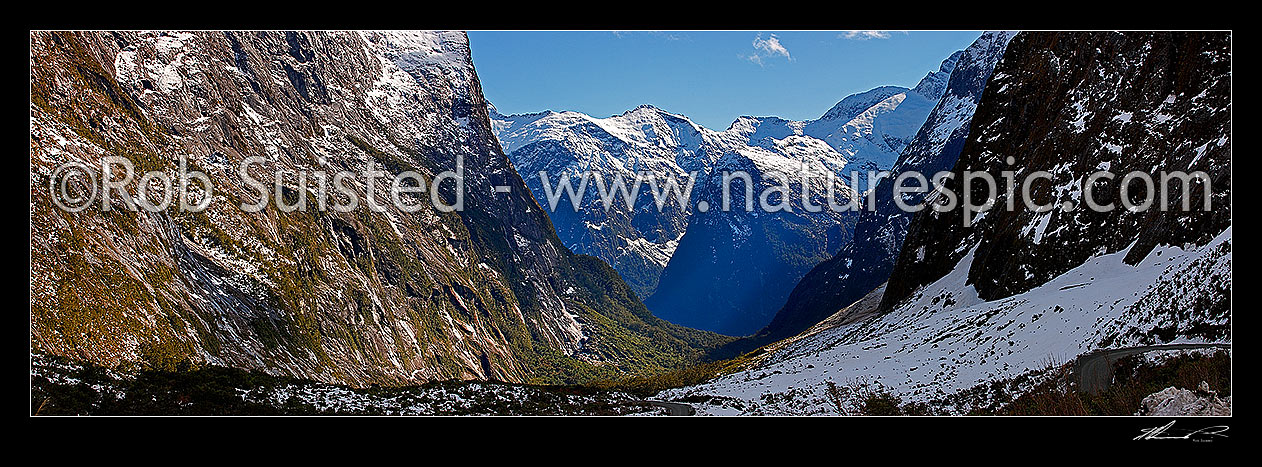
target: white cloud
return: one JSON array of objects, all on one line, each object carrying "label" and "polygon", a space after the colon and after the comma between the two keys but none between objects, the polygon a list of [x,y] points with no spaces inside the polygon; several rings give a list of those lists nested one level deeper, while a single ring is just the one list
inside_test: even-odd
[{"label": "white cloud", "polygon": [[763,67],[765,59],[781,56],[789,61],[793,60],[789,51],[783,46],[778,38],[775,34],[771,34],[769,38],[763,39],[761,33],[751,42],[756,52],[744,58]]},{"label": "white cloud", "polygon": [[904,34],[908,33],[905,31],[892,31],[870,30],[852,30],[846,31],[837,37],[854,40],[884,39],[888,39],[892,32],[898,32]]}]

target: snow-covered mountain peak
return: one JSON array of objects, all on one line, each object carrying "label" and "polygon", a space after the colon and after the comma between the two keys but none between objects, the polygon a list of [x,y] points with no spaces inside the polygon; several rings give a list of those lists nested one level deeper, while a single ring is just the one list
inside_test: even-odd
[{"label": "snow-covered mountain peak", "polygon": [[963,50],[954,53],[942,62],[938,71],[929,72],[917,85],[912,91],[934,100],[940,98],[947,86],[951,74],[960,57],[964,54]]},{"label": "snow-covered mountain peak", "polygon": [[[851,171],[889,169],[927,117],[960,55],[954,54],[927,76],[921,89],[933,99],[902,86],[883,86],[844,98],[818,120],[796,121],[773,116],[740,116],[721,132],[705,128],[684,117],[647,104],[602,119],[574,111],[508,116],[492,113],[493,127],[503,147],[543,205],[539,171],[572,177],[585,171],[607,175],[647,172],[678,177],[694,170],[701,173],[690,204],[704,199],[713,207],[718,201],[721,172],[748,172],[757,187],[777,183],[771,173],[783,174],[796,194],[805,186],[822,197],[828,189],[847,194],[867,190],[865,178],[854,188],[845,181]],[[847,218],[834,212],[814,213],[803,211],[799,196],[792,196],[793,212],[769,216],[740,212],[696,216],[691,208],[651,214],[651,208],[612,212],[598,209],[576,213],[563,205],[550,214],[563,242],[574,251],[600,257],[613,265],[642,297],[658,293],[647,302],[657,314],[680,323],[737,334],[748,333],[767,323],[795,281],[815,263],[834,254],[848,238]],[[773,250],[791,236],[799,243],[793,254]],[[774,276],[778,288],[750,297],[757,284],[766,284]],[[707,299],[696,298],[695,287],[710,288]],[[715,276],[716,282],[701,284],[693,278]],[[743,258],[742,265],[726,263],[731,258]],[[668,276],[680,278],[660,289]],[[829,183],[826,173],[839,176]]]},{"label": "snow-covered mountain peak", "polygon": [[[876,211],[861,213],[854,229],[853,240],[834,257],[818,266],[800,282],[772,323],[759,335],[759,339],[773,340],[794,334],[825,318],[831,313],[853,302],[886,281],[903,242],[910,216],[893,204],[892,180],[886,178],[876,190]],[[913,139],[902,152],[891,170],[895,173],[910,171],[932,174],[953,166],[969,131],[969,125],[985,84],[1006,46],[1006,41],[994,41],[997,33],[986,32],[963,52],[943,62],[943,68],[952,70],[943,95]]]},{"label": "snow-covered mountain peak", "polygon": [[674,148],[696,142],[704,129],[684,116],[670,113],[652,106],[644,105],[620,114],[601,119],[576,111],[553,111],[505,116],[497,113],[492,114],[493,126],[504,150],[510,153],[527,144],[543,141],[575,143],[579,140],[598,145],[602,141],[616,141],[633,146]]},{"label": "snow-covered mountain peak", "polygon": [[623,112],[621,116],[625,117],[637,114],[657,114],[670,113],[651,104],[641,104],[636,107]]},{"label": "snow-covered mountain peak", "polygon": [[803,121],[792,121],[773,116],[767,117],[761,117],[741,116],[734,121],[725,132],[741,136],[744,141],[751,145],[765,145],[768,139],[784,139],[794,135],[803,135],[802,129],[808,123]]},{"label": "snow-covered mountain peak", "polygon": [[926,120],[936,101],[904,88],[884,87],[862,93],[858,99],[846,98],[828,114],[836,118],[822,118],[803,125],[804,134],[823,140],[855,164],[850,170],[864,171],[889,169]]},{"label": "snow-covered mountain peak", "polygon": [[900,86],[881,86],[867,91],[847,96],[840,101],[816,121],[839,121],[843,123],[850,120],[873,105],[894,95],[906,92],[910,89]]},{"label": "snow-covered mountain peak", "polygon": [[451,80],[453,86],[462,90],[468,89],[469,82],[474,76],[466,33],[459,31],[365,31],[360,33],[367,43],[377,48],[380,55],[393,61],[395,65],[423,83],[435,77],[424,76],[423,70],[437,71],[442,74],[435,76]]}]

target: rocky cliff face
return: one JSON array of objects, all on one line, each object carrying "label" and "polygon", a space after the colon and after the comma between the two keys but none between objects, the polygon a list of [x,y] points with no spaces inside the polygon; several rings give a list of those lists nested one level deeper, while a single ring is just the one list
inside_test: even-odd
[{"label": "rocky cliff face", "polygon": [[[1033,183],[1032,202],[1056,206],[1041,214],[1021,207],[1023,200],[1001,195],[995,200],[998,208],[981,214],[969,228],[964,226],[962,209],[939,213],[927,209],[914,217],[887,289],[882,308],[892,308],[918,288],[943,276],[974,248],[967,279],[982,299],[993,300],[1024,292],[1059,275],[1095,256],[1127,250],[1126,262],[1137,265],[1157,245],[1204,244],[1230,226],[1230,36],[1222,33],[1030,33],[1017,35],[988,85],[953,173],[961,181],[963,171],[987,171],[998,178],[1001,171],[1012,170],[1018,182],[1037,170],[1051,173],[1051,179]],[[1137,213],[1123,207],[1118,196],[1122,177],[1135,170],[1153,175],[1157,200],[1161,199],[1160,171],[1206,172],[1212,187],[1211,210],[1203,210],[1205,187],[1194,182],[1186,191],[1177,180],[1169,182],[1171,210],[1159,210],[1160,202]],[[1103,169],[1117,175],[1094,184],[1095,201],[1117,206],[1109,212],[1098,212],[1085,208],[1082,188],[1088,175]],[[1224,299],[1189,305],[1199,311],[1225,315],[1229,307]],[[1131,200],[1140,204],[1147,190],[1140,181],[1131,184]],[[984,199],[986,185],[974,186],[974,199]],[[1184,199],[1190,200],[1191,212],[1179,208]],[[1011,198],[1019,209],[1002,208]]]},{"label": "rocky cliff face", "polygon": [[[1036,204],[1072,202],[1080,207],[1072,211],[1006,211],[1004,197],[971,227],[963,227],[960,208],[935,215],[928,209],[913,216],[888,282],[801,333],[767,347],[734,372],[694,386],[663,391],[658,399],[699,401],[698,413],[806,414],[833,413],[863,399],[865,391],[840,391],[844,385],[875,385],[907,402],[922,402],[940,413],[961,414],[996,404],[1029,390],[1030,383],[1056,378],[1058,364],[1101,349],[1131,348],[1172,342],[1229,343],[1231,339],[1232,233],[1230,210],[1230,36],[1226,33],[1022,33],[1012,38],[984,90],[953,171],[958,181],[963,170],[1014,171],[1016,181],[1039,169],[1052,173],[1052,180],[1034,184]],[[1193,210],[1131,212],[1122,207],[1102,214],[1082,208],[1083,194],[1077,187],[1088,174],[1105,168],[1120,175],[1133,171],[1206,171],[1212,184],[1211,210],[1201,211],[1204,189],[1174,190],[1172,204],[1189,197]],[[1108,185],[1095,188],[1100,203],[1119,202]]]},{"label": "rocky cliff face", "polygon": [[[511,381],[572,381],[681,365],[717,338],[653,318],[613,271],[594,258],[570,254],[496,142],[463,33],[36,33],[31,35],[32,348],[108,365],[133,362],[164,366],[184,361],[212,363],[349,384],[416,382],[443,379],[491,379]],[[107,155],[127,156],[142,171],[160,171],[177,180],[178,156],[187,154],[189,170],[206,172],[214,183],[213,201],[204,212],[132,212],[116,193],[106,213],[97,208],[73,213],[54,208],[48,188],[54,168],[71,161],[98,169]],[[380,170],[392,175],[415,170],[427,181],[463,162],[464,211],[442,212],[426,201],[418,212],[405,212],[389,201],[387,179],[351,178],[345,184],[365,202],[370,182],[383,211],[285,210],[274,199],[257,215],[239,209],[259,197],[236,173],[251,155],[266,158],[250,172],[288,203],[316,193],[297,173]],[[455,181],[447,180],[438,191],[446,205],[455,202]],[[70,192],[85,192],[81,180],[69,184]]]},{"label": "rocky cliff face", "polygon": [[[875,195],[877,209],[861,211],[855,227],[854,239],[832,258],[816,266],[796,286],[783,307],[767,327],[759,333],[759,341],[769,341],[788,337],[804,330],[862,297],[886,281],[897,258],[912,214],[903,211],[894,204],[893,180],[888,178],[877,184]],[[969,124],[994,66],[1002,57],[1008,42],[1015,32],[986,32],[965,50],[954,55],[943,65],[943,69],[951,69],[949,76],[936,80],[925,79],[919,87],[934,87],[941,97],[914,138],[903,151],[891,171],[895,174],[911,171],[923,172],[928,177],[955,164],[969,131]],[[903,201],[912,206],[922,201],[924,194],[909,194]]]}]

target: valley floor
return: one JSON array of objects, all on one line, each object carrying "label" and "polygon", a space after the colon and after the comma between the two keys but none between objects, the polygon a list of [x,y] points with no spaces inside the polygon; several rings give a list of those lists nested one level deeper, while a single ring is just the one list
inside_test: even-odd
[{"label": "valley floor", "polygon": [[117,371],[42,354],[32,355],[31,414],[37,415],[450,415],[688,415],[686,406],[645,400],[625,393],[572,386],[535,386],[488,382],[437,382],[418,386],[357,388],[275,376],[224,367],[185,368],[175,371]]}]

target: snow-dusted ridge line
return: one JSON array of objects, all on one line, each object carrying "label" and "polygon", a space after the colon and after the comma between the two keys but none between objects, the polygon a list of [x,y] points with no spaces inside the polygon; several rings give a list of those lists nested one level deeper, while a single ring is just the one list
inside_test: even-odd
[{"label": "snow-dusted ridge line", "polygon": [[[886,282],[902,245],[912,214],[904,211],[895,204],[893,194],[893,178],[880,181],[875,193],[876,210],[859,212],[852,240],[833,257],[817,265],[798,283],[772,322],[753,339],[764,343],[791,336],[804,330]],[[931,175],[954,165],[970,129],[969,124],[994,66],[1001,58],[1008,42],[1015,33],[1003,31],[987,31],[962,52],[955,54],[944,63],[942,69],[950,69],[949,77],[940,71],[923,80],[920,87],[937,89],[942,96],[912,140],[899,156],[891,171],[896,174],[912,171]],[[903,194],[903,201],[913,205],[919,202],[921,195]]]},{"label": "snow-dusted ridge line", "polygon": [[[699,216],[693,208],[700,199],[717,207],[721,172],[747,172],[759,187],[771,185],[776,179],[763,176],[773,173],[787,174],[793,193],[800,193],[803,184],[822,197],[811,202],[820,206],[824,192],[851,194],[869,189],[865,176],[852,188],[848,181],[850,172],[889,169],[903,149],[912,140],[943,92],[960,53],[953,54],[925,76],[915,89],[888,85],[846,97],[818,119],[798,122],[776,117],[738,117],[727,129],[716,131],[697,124],[687,117],[646,104],[602,119],[574,111],[548,111],[504,116],[488,104],[494,132],[541,205],[548,205],[539,172],[547,172],[549,189],[563,176],[573,181],[587,173],[626,180],[645,172],[661,177],[683,177],[692,171],[700,175],[688,207],[656,214],[645,196],[632,211],[617,205],[609,212],[595,204],[596,196],[590,193],[579,214],[573,213],[565,200],[550,215],[564,244],[574,251],[599,257],[615,267],[656,313],[680,324],[737,335],[753,333],[767,323],[794,284],[814,264],[833,255],[841,247],[850,228],[843,213],[807,213],[797,195],[791,202],[797,212],[759,217],[759,213]],[[658,295],[659,281],[672,274],[676,277],[737,274],[736,268],[695,261],[703,255],[686,253],[694,248],[718,255],[749,255],[737,251],[744,245],[781,244],[781,236],[813,238],[790,258],[768,258],[769,264],[741,272],[752,282],[736,289],[747,290],[768,282],[772,289],[766,299],[740,298],[733,303],[710,303],[700,307],[731,314],[752,306],[752,322],[729,326],[722,317],[693,320],[675,313],[677,290]],[[699,219],[717,227],[689,241],[685,235]],[[720,284],[694,284],[730,296]],[[671,262],[678,253],[695,260]],[[750,238],[750,232],[765,232],[766,239]],[[785,216],[784,225],[762,226]],[[775,280],[760,277],[775,270]],[[837,175],[831,183],[823,174]],[[802,176],[804,167],[812,176]],[[589,183],[589,193],[597,189]],[[702,270],[721,270],[713,274]]]}]

